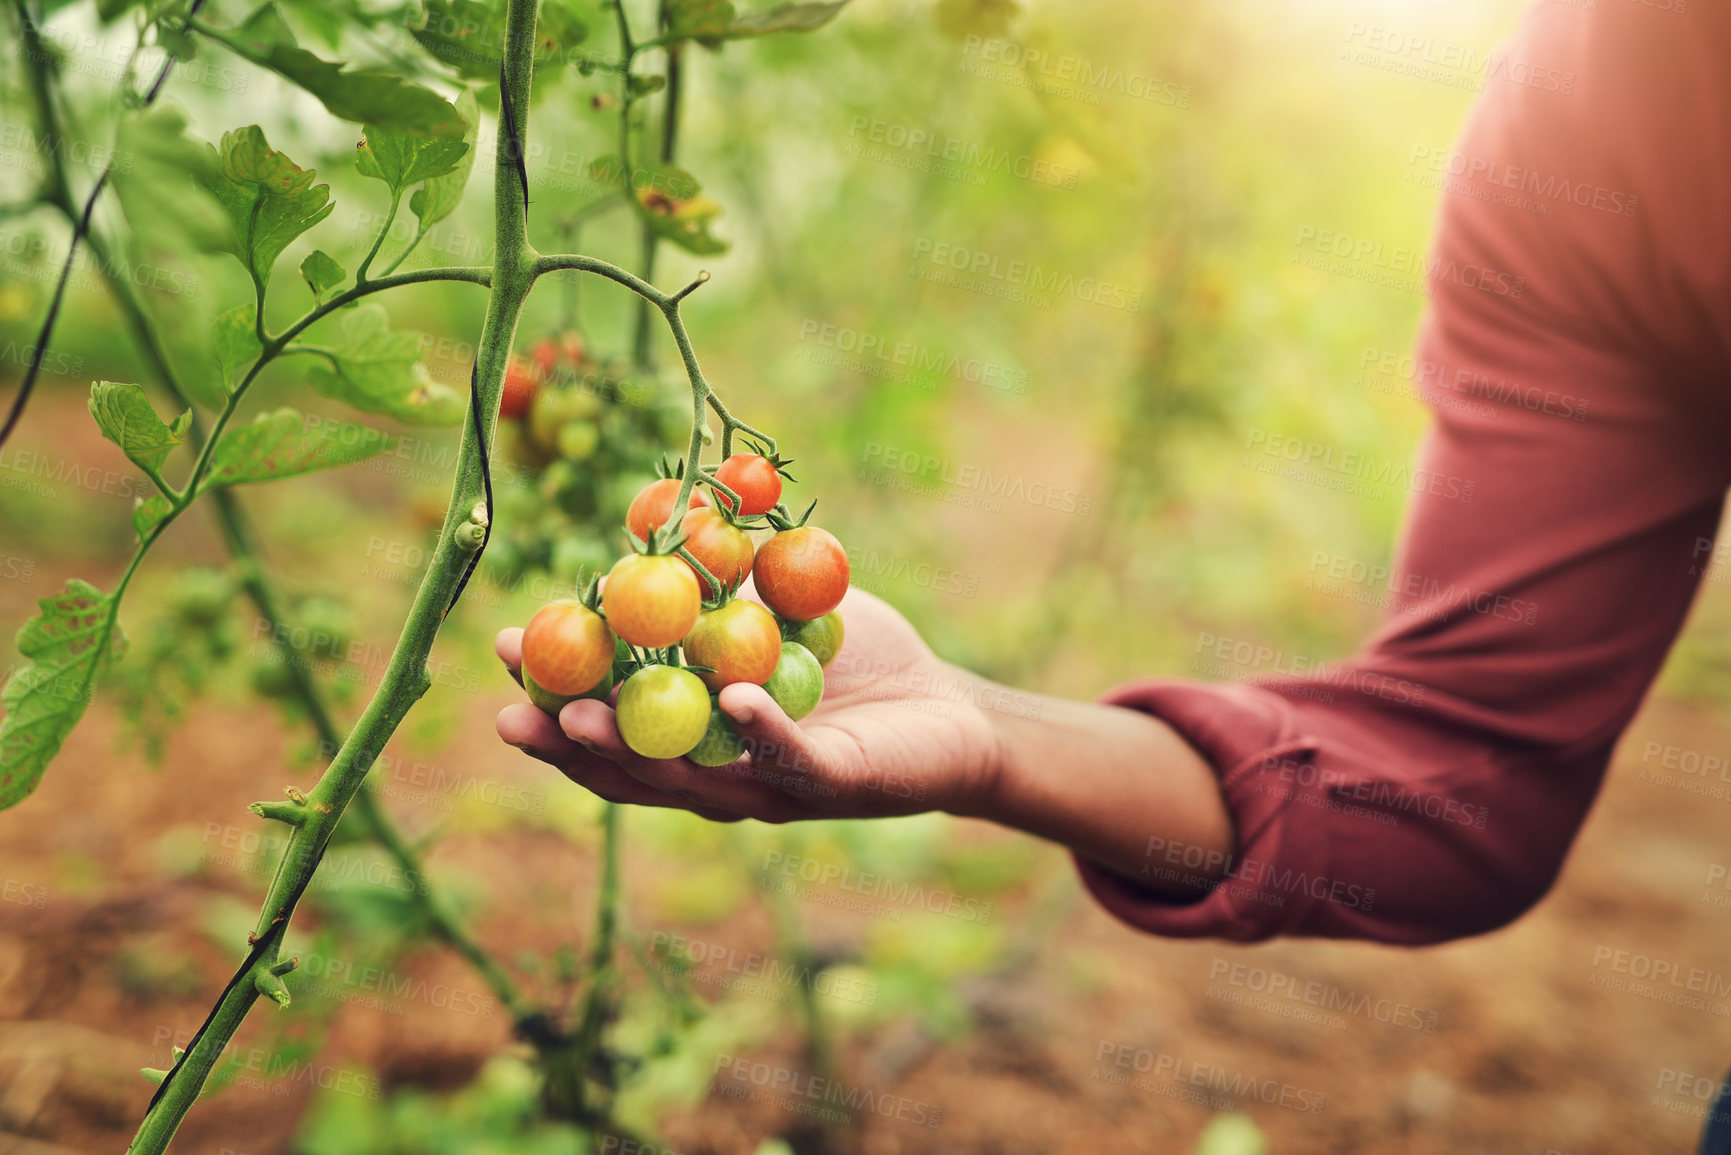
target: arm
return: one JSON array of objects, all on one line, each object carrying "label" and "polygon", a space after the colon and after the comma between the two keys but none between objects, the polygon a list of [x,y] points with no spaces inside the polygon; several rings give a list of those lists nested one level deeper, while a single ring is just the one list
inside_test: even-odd
[{"label": "arm", "polygon": [[[827,674],[824,702],[803,724],[793,723],[756,685],[731,685],[719,699],[748,744],[748,760],[717,770],[637,757],[622,744],[608,706],[591,701],[568,704],[557,722],[526,703],[505,708],[497,723],[502,738],[554,764],[580,784],[613,801],[688,808],[717,820],[887,816],[936,809],[996,821],[1067,845],[1088,861],[1139,878],[1150,840],[1195,847],[1196,868],[1180,878],[1153,881],[1158,891],[1188,899],[1224,874],[1232,852],[1232,831],[1214,774],[1205,761],[1163,721],[1139,711],[1004,688],[939,660],[904,620],[882,601],[856,588],[841,603],[847,641]],[[498,653],[515,674],[520,662],[521,630],[506,630],[499,636]]]}]

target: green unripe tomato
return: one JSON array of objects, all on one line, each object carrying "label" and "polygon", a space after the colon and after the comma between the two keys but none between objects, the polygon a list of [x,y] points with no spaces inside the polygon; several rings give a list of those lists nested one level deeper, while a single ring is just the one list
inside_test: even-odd
[{"label": "green unripe tomato", "polygon": [[348,650],[354,614],[347,607],[332,598],[314,595],[302,599],[290,621],[288,636],[291,646],[297,650],[321,658],[339,658]]},{"label": "green unripe tomato", "polygon": [[560,428],[557,438],[557,445],[561,457],[569,461],[578,462],[587,461],[594,453],[600,441],[600,431],[592,422],[584,420],[568,422]]},{"label": "green unripe tomato", "polygon": [[816,657],[821,667],[827,668],[841,648],[845,634],[843,622],[838,612],[833,610],[821,617],[792,625],[785,635],[786,639],[803,645]]},{"label": "green unripe tomato", "polygon": [[530,702],[540,709],[556,718],[565,705],[580,699],[591,699],[606,701],[615,683],[613,670],[609,669],[601,681],[590,690],[582,694],[567,696],[554,693],[539,684],[527,671],[523,671],[523,684]]},{"label": "green unripe tomato", "polygon": [[745,746],[733,724],[720,709],[712,695],[710,714],[706,731],[696,747],[687,753],[686,757],[696,764],[707,767],[717,767],[729,764],[739,758],[744,752]]},{"label": "green unripe tomato", "polygon": [[696,675],[685,669],[664,665],[653,665],[644,668],[631,675],[620,689],[616,705],[618,730],[628,747],[643,757],[665,759],[682,757],[696,747],[707,733],[711,712],[709,694]]},{"label": "green unripe tomato", "polygon": [[220,620],[226,612],[234,593],[234,585],[226,574],[210,567],[196,567],[179,572],[174,583],[173,600],[177,614],[187,624],[199,627],[208,627]]},{"label": "green unripe tomato", "polygon": [[781,648],[781,657],[774,671],[762,687],[790,718],[797,721],[809,715],[821,701],[824,685],[822,668],[814,655],[800,643],[786,641]]},{"label": "green unripe tomato", "polygon": [[250,680],[253,691],[264,697],[273,698],[291,697],[296,691],[295,681],[285,661],[277,659],[260,659],[251,667]]}]

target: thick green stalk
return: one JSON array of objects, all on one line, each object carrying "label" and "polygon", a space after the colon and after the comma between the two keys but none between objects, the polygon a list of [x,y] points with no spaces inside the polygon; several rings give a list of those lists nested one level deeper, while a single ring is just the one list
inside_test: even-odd
[{"label": "thick green stalk", "polygon": [[[179,381],[131,283],[116,275],[116,266],[102,234],[92,231],[85,240],[139,349],[165,389],[193,415],[187,438],[196,454],[206,440],[202,421]],[[286,619],[236,495],[225,486],[210,492],[223,538],[246,592],[275,637],[285,636],[280,627]],[[504,969],[481,948],[429,890],[417,887],[413,896],[436,934],[473,964],[499,1000],[518,1021],[533,1013]],[[368,783],[355,801],[379,842],[409,877],[426,878],[419,857],[391,822]],[[322,694],[304,664],[294,661],[284,646],[284,659],[323,750],[336,750],[342,741]],[[51,149],[43,198],[76,225],[78,211],[72,200],[61,150]],[[34,79],[43,135],[58,140],[64,131],[54,113],[50,76],[38,65],[28,70]]]},{"label": "thick green stalk", "polygon": [[129,1150],[130,1155],[161,1155],[218,1059],[262,990],[272,987],[283,934],[343,814],[393,732],[432,683],[426,666],[437,631],[466,574],[458,532],[484,498],[485,449],[495,424],[506,363],[522,305],[534,281],[536,264],[526,233],[527,190],[522,181],[523,138],[528,114],[536,12],[535,0],[508,0],[501,86],[502,125],[495,154],[495,255],[473,382],[477,417],[465,429],[450,504],[427,570],[377,692],[298,812],[282,862],[264,901],[249,954],[190,1047],[163,1082]]}]

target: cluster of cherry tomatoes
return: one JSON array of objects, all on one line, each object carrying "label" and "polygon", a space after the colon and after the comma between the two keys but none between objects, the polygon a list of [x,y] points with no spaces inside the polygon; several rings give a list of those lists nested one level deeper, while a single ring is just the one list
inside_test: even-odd
[{"label": "cluster of cherry tomatoes", "polygon": [[[837,609],[850,579],[847,555],[833,534],[794,518],[780,502],[785,462],[760,452],[744,451],[686,481],[683,472],[652,482],[635,495],[625,517],[635,550],[613,564],[603,584],[591,583],[581,597],[550,602],[535,614],[523,634],[521,673],[531,701],[553,715],[576,698],[615,699],[617,726],[628,747],[645,758],[688,758],[703,766],[724,766],[742,755],[745,744],[715,701],[721,688],[740,681],[760,684],[792,719],[802,719],[816,708],[823,694],[823,671],[842,645],[843,627]],[[752,576],[760,603],[736,596],[747,575]],[[682,520],[673,519],[681,491],[689,494]],[[751,532],[768,530],[771,535],[755,545]]]},{"label": "cluster of cherry tomatoes", "polygon": [[617,524],[634,494],[655,476],[654,465],[666,442],[682,436],[690,417],[688,395],[651,377],[630,375],[623,365],[597,356],[578,333],[569,330],[544,336],[507,364],[502,398],[500,442],[508,463],[496,473],[495,530],[486,555],[487,568],[501,584],[511,585],[527,573],[547,573],[559,582],[575,584],[578,574],[599,572],[616,551],[593,527]]}]

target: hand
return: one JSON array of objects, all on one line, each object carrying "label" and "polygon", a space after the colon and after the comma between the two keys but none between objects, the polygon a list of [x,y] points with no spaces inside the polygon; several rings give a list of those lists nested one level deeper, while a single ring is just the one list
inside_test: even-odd
[{"label": "hand", "polygon": [[[851,588],[839,607],[844,623],[844,645],[826,672],[824,697],[817,709],[800,723],[793,722],[761,687],[746,682],[727,686],[718,701],[746,744],[747,754],[727,767],[704,768],[685,759],[651,760],[632,753],[619,735],[611,705],[590,699],[566,704],[556,721],[527,702],[506,707],[497,718],[501,738],[550,764],[601,797],[613,802],[684,808],[720,822],[749,817],[771,822],[823,817],[878,817],[940,809],[958,813],[974,813],[992,793],[1002,754],[1000,734],[980,694],[1004,694],[979,677],[940,661],[901,614],[870,593]],[[521,628],[500,632],[495,650],[520,681]]]}]

